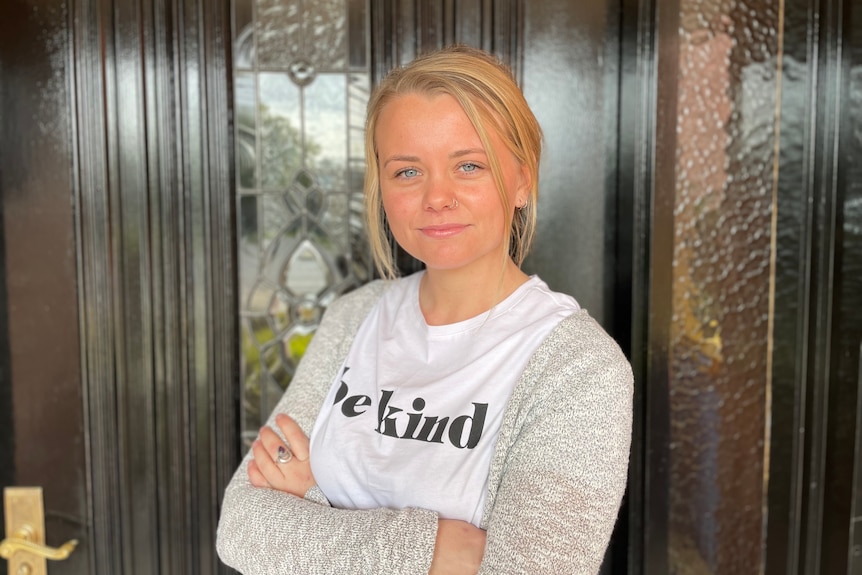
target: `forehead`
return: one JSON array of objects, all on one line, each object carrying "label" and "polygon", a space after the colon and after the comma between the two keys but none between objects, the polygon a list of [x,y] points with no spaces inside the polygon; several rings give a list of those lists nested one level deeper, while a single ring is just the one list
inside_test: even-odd
[{"label": "forehead", "polygon": [[499,139],[500,135],[494,123],[486,120],[480,111],[474,119],[470,117],[457,98],[448,93],[409,92],[396,95],[389,99],[380,107],[375,123],[373,137],[376,145],[384,140],[388,143],[412,138],[429,139],[439,139],[447,135],[480,140],[476,125],[484,130],[492,142]]},{"label": "forehead", "polygon": [[427,115],[452,114],[467,116],[466,112],[457,99],[449,93],[408,92],[394,95],[383,104],[378,115],[378,124],[394,115],[420,113]]}]

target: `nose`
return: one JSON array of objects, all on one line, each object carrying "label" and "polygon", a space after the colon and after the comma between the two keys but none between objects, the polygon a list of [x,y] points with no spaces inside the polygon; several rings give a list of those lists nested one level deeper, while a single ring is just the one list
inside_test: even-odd
[{"label": "nose", "polygon": [[426,210],[437,211],[456,208],[458,204],[451,183],[447,182],[440,178],[429,178],[425,187],[423,201]]}]

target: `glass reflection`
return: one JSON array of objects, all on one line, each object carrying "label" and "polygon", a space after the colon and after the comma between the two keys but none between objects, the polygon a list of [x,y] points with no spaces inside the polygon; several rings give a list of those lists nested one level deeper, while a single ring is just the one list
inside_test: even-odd
[{"label": "glass reflection", "polygon": [[319,76],[316,80],[306,91],[305,121],[307,137],[319,147],[318,152],[313,158],[309,158],[309,165],[314,168],[322,187],[329,189],[343,189],[346,183],[347,137],[347,98],[346,77],[342,74],[326,74]]},{"label": "glass reflection", "polygon": [[256,143],[257,121],[256,109],[255,78],[253,74],[247,73],[237,73],[235,80],[235,106],[237,137],[236,141],[239,181],[240,188],[253,189],[257,186],[257,173],[256,160],[257,156]]},{"label": "glass reflection", "polygon": [[259,87],[259,108],[261,163],[262,189],[283,189],[288,186],[299,169],[303,167],[305,156],[319,153],[317,144],[312,141],[304,142],[300,117],[300,88],[292,82],[286,73],[259,73],[258,77]]},{"label": "glass reflection", "polygon": [[305,240],[293,254],[284,272],[284,282],[293,295],[305,296],[319,294],[324,288],[332,283],[332,275],[319,251],[310,241]]}]

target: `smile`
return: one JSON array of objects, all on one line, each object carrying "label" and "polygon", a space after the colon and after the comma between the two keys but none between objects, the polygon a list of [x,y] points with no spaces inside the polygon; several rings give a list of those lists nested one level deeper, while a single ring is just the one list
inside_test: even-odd
[{"label": "smile", "polygon": [[455,236],[459,234],[468,227],[467,225],[461,224],[442,224],[438,225],[432,225],[420,228],[419,231],[427,237],[437,239],[443,239]]}]

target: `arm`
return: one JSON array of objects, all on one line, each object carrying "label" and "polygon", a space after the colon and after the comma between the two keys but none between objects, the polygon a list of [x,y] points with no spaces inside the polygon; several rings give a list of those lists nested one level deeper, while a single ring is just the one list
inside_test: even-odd
[{"label": "arm", "polygon": [[437,523],[436,513],[417,509],[394,510],[380,509],[365,511],[340,510],[271,489],[254,487],[248,482],[244,464],[234,477],[225,494],[222,514],[218,530],[217,548],[222,561],[247,575],[290,573],[377,573],[384,572],[427,573],[433,552]]},{"label": "arm", "polygon": [[[250,451],[237,470],[225,492],[217,534],[217,549],[222,561],[248,575],[290,573],[423,573],[442,574],[451,573],[474,573],[484,547],[485,532],[465,523],[438,519],[435,513],[422,509],[350,511],[331,508],[322,492],[316,487],[305,493],[305,499],[271,489],[254,487],[249,480],[248,469],[254,454]],[[325,315],[289,387],[270,417],[267,426],[274,429],[277,414],[289,414],[305,434],[311,429],[332,381],[348,351],[353,335],[385,285],[378,281],[368,285],[333,303]]]},{"label": "arm", "polygon": [[597,327],[600,337],[584,337],[582,333],[570,334],[552,351],[540,349],[528,368],[537,379],[533,388],[512,401],[520,402],[515,414],[503,424],[513,430],[500,441],[507,441],[507,448],[492,464],[492,477],[495,467],[500,470],[500,480],[492,508],[485,513],[488,543],[480,574],[534,573],[592,575],[598,572],[614,525],[626,483],[632,416],[632,376],[630,367],[614,342]]},{"label": "arm", "polygon": [[[252,449],[254,459],[248,464],[249,481],[257,488],[268,488],[302,497],[306,495],[316,484],[310,467],[308,438],[292,418],[284,414],[277,414],[276,421],[281,437],[270,427],[262,428],[259,438],[255,441]],[[464,521],[439,519],[430,570],[430,575],[476,575],[485,549],[486,535],[484,530]],[[280,462],[272,455],[285,447],[284,439],[289,445],[293,455],[288,461]]]},{"label": "arm", "polygon": [[[328,506],[318,490],[312,489],[305,499],[271,489],[254,487],[249,481],[248,466],[253,456],[251,451],[240,465],[225,492],[217,536],[217,549],[222,561],[248,575],[290,573],[316,574],[321,573],[427,573],[432,559],[438,523],[436,513],[420,509],[355,511],[335,509]],[[353,335],[379,292],[372,285],[331,304],[292,381],[267,423],[271,428],[278,413],[290,414],[306,433],[310,430],[335,374],[347,352]]]}]

